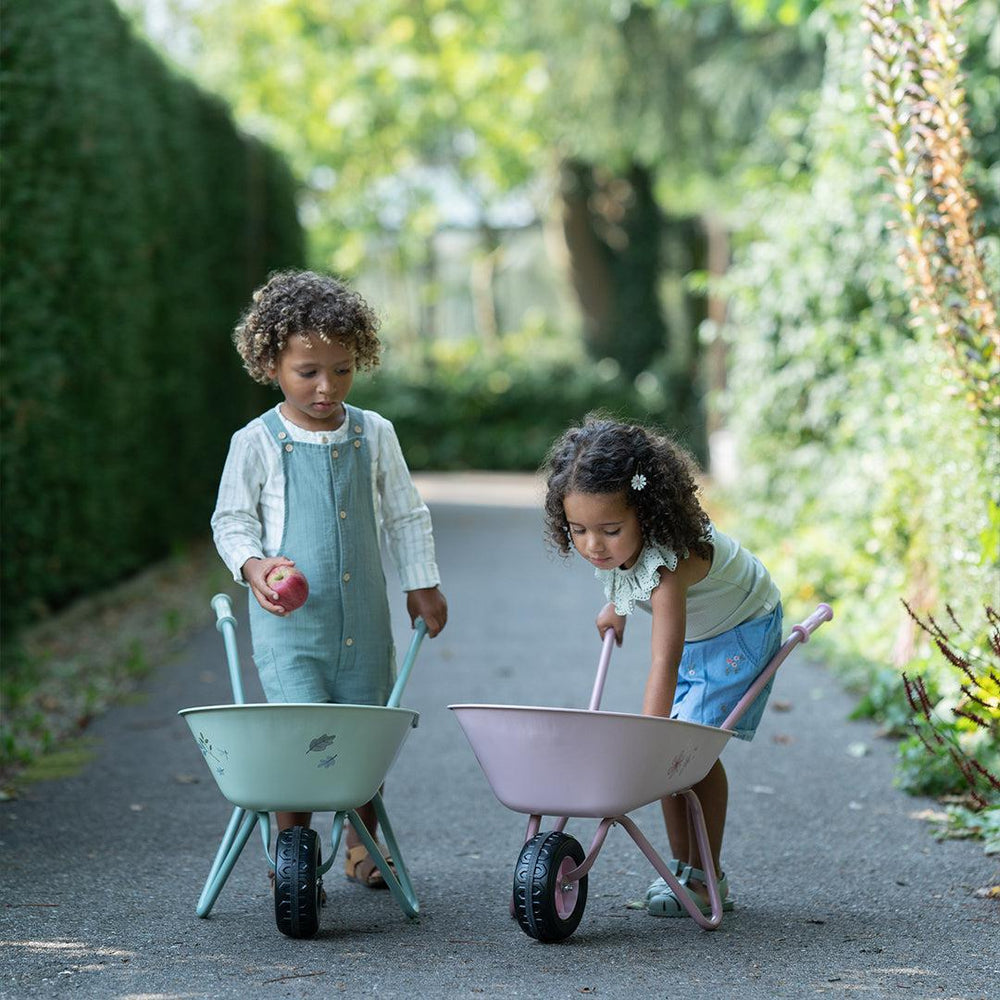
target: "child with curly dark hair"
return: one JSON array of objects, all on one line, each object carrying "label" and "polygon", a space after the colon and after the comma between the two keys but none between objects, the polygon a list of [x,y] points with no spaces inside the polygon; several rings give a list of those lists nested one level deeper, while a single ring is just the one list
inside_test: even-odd
[{"label": "child with curly dark hair", "polygon": [[[719,727],[781,644],[782,608],[778,589],[759,560],[730,537],[717,530],[699,503],[694,460],[674,441],[647,428],[589,415],[582,426],[569,429],[552,447],[547,458],[546,531],[549,542],[565,556],[574,548],[594,566],[609,601],[596,618],[601,637],[612,628],[620,645],[627,617],[638,606],[652,614],[651,664],[645,688],[642,713]],[[672,852],[671,870],[704,913],[711,913],[702,861],[682,797],[667,796],[661,803]],[[694,789],[703,807],[716,872],[721,873],[720,858],[728,799],[728,782],[719,760]],[[646,891],[648,913],[659,916],[679,916],[687,912],[663,878],[656,879]],[[739,721],[735,736],[752,740],[770,691],[769,684]],[[719,875],[725,910],[733,908],[726,877]]]},{"label": "child with curly dark hair", "polygon": [[[440,590],[430,516],[412,482],[392,424],[376,413],[346,404],[356,371],[374,368],[379,362],[378,319],[362,297],[337,279],[305,270],[275,273],[258,291],[234,332],[233,340],[251,378],[280,388],[283,400],[233,435],[211,524],[216,547],[236,580],[248,587],[253,654],[267,701],[384,704],[390,692],[395,668],[388,599],[380,555],[381,533],[398,570],[412,623],[422,616],[432,638],[447,624],[447,604]],[[385,879],[352,828],[347,828],[347,877],[373,888],[385,887]],[[295,566],[308,581],[308,599],[294,611],[286,611],[268,577],[278,567]],[[277,813],[278,830],[310,824],[310,814]],[[374,837],[378,822],[370,802],[357,811]]]}]

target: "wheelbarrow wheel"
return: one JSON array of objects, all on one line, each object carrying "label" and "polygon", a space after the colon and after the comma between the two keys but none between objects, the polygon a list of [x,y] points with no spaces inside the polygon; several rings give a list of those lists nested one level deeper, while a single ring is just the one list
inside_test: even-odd
[{"label": "wheelbarrow wheel", "polygon": [[569,883],[564,876],[582,863],[586,855],[579,842],[569,835],[559,832],[538,833],[526,843],[520,854],[515,868],[513,894],[515,916],[525,933],[542,942],[556,942],[568,938],[576,929],[582,917],[587,897],[588,875]]},{"label": "wheelbarrow wheel", "polygon": [[318,932],[322,887],[322,881],[318,874],[321,863],[319,839],[315,830],[295,825],[278,833],[275,854],[274,904],[277,927],[285,935],[294,938],[311,938]]}]

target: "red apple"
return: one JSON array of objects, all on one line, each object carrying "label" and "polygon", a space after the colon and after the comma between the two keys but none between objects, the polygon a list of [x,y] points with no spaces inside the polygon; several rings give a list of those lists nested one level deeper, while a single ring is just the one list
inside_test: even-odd
[{"label": "red apple", "polygon": [[279,596],[275,602],[288,612],[293,611],[305,603],[309,592],[309,587],[306,578],[299,570],[292,566],[280,565],[271,571],[265,579],[266,584],[272,588]]}]

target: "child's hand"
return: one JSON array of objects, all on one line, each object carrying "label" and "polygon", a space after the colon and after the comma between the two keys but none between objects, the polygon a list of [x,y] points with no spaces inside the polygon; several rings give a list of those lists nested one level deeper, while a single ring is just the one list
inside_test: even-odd
[{"label": "child's hand", "polygon": [[596,623],[600,635],[603,641],[606,632],[610,627],[615,633],[617,645],[621,646],[626,620],[625,616],[618,615],[615,611],[613,603],[608,602],[597,616]]},{"label": "child's hand", "polygon": [[266,582],[266,578],[274,568],[281,565],[294,566],[294,561],[282,556],[261,558],[251,558],[246,561],[241,570],[243,576],[261,607],[265,610],[278,616],[284,616],[289,613],[276,602],[279,596]]},{"label": "child's hand", "polygon": [[427,627],[427,633],[429,637],[434,637],[444,628],[447,621],[447,603],[445,598],[438,587],[433,587],[414,590],[407,592],[407,610],[411,620],[411,625],[415,626],[417,617],[422,617]]}]

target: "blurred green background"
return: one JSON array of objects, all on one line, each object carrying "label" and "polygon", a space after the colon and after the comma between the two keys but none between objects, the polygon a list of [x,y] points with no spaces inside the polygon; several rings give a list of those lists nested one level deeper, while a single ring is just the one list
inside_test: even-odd
[{"label": "blurred green background", "polygon": [[[998,4],[753,0],[342,0],[4,0],[2,21],[3,601],[8,712],[14,673],[31,676],[24,657],[11,653],[21,630],[205,536],[229,435],[276,397],[246,379],[228,337],[252,290],[273,268],[303,264],[351,279],[379,311],[386,351],[381,369],[356,383],[352,401],[393,419],[412,468],[535,470],[554,435],[595,407],[671,429],[704,463],[713,510],[772,568],[793,619],[822,599],[834,604],[838,621],[821,635],[825,652],[893,733],[928,724],[905,698],[900,672],[925,677],[941,732],[995,775],[1000,733],[999,691],[973,677],[975,721],[965,716],[970,682],[902,606],[965,629],[955,640],[975,664],[1000,664],[985,608],[1000,606],[997,278],[1000,171]],[[939,205],[922,215],[936,119],[926,117],[923,147],[911,144],[915,112],[894,46],[928,59],[934,37],[949,39],[937,77],[955,84],[949,95],[922,94],[955,112],[962,155],[940,169],[977,202],[968,226]],[[964,778],[954,761],[937,762],[913,733],[902,745],[900,781],[917,791],[961,792]],[[974,291],[976,266],[994,311]]]}]

